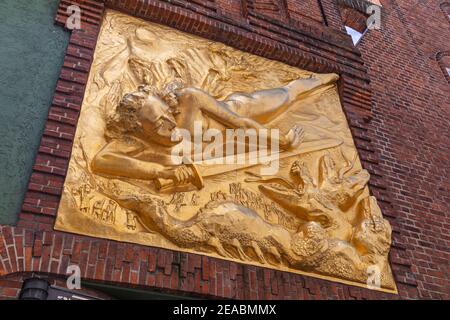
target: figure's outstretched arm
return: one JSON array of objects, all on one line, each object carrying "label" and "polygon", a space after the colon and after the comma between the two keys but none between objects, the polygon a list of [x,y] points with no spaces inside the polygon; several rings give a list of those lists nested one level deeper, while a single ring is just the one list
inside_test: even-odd
[{"label": "figure's outstretched arm", "polygon": [[97,173],[120,177],[147,180],[152,180],[158,177],[160,171],[164,170],[164,166],[155,163],[138,160],[122,154],[106,150],[101,150],[94,158],[91,164],[93,171]]},{"label": "figure's outstretched arm", "polygon": [[95,156],[91,164],[93,171],[97,173],[126,178],[146,180],[153,180],[159,178],[170,179],[177,183],[182,183],[189,180],[191,177],[191,173],[185,166],[171,167],[166,167],[157,163],[144,161],[133,158],[121,153],[112,151],[107,146]]}]

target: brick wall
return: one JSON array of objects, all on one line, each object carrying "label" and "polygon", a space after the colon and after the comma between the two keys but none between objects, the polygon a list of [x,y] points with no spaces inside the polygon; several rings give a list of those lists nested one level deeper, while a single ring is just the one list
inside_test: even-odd
[{"label": "brick wall", "polygon": [[301,21],[309,18],[320,23],[324,23],[323,14],[321,8],[321,4],[319,0],[290,0],[286,1],[289,17],[297,21]]},{"label": "brick wall", "polygon": [[246,0],[243,4],[246,8],[247,12],[261,14],[274,19],[285,22],[294,22],[318,23],[320,24],[324,22],[323,15],[321,8],[321,4],[319,0]]},{"label": "brick wall", "polygon": [[405,250],[405,263],[411,266],[411,274],[407,277],[410,284],[417,284],[420,298],[449,298],[450,291],[449,272],[449,253],[450,241],[449,209],[450,199],[448,178],[450,174],[449,130],[450,108],[450,88],[444,73],[436,59],[436,54],[449,50],[450,21],[440,9],[439,1],[425,1],[413,5],[405,1],[392,0],[383,2],[382,31],[371,31],[363,38],[358,46],[369,69],[373,99],[372,104],[374,117],[371,128],[375,136],[374,142],[380,153],[380,167],[386,178],[394,210],[402,236],[399,245]]},{"label": "brick wall", "polygon": [[[406,20],[403,12],[408,5],[399,6],[395,1],[383,1],[387,30],[369,32],[356,49],[342,29],[343,25],[337,0],[321,0],[319,9],[324,21],[313,18],[299,22],[289,18],[289,5],[274,11],[270,0],[217,0],[213,1],[151,0],[62,0],[55,22],[63,26],[66,18],[65,8],[72,3],[78,3],[83,10],[82,29],[72,32],[41,145],[17,226],[0,226],[0,275],[36,272],[52,277],[63,276],[68,264],[78,264],[86,280],[161,290],[181,294],[234,298],[271,299],[346,299],[449,298],[446,271],[448,265],[448,185],[444,179],[448,174],[448,153],[442,133],[448,134],[448,85],[436,59],[430,59],[420,44],[429,36],[411,37],[420,30]],[[203,256],[52,231],[67,168],[74,134],[103,11],[106,6],[149,20],[160,23],[272,59],[315,72],[335,72],[341,75],[339,86],[341,99],[363,166],[371,173],[370,190],[377,198],[385,216],[393,225],[393,243],[390,256],[391,264],[399,291],[398,296],[298,275],[255,267]],[[1,292],[5,296],[11,295],[6,282]],[[314,10],[305,14],[315,17]],[[255,2],[269,4],[255,6]]]}]

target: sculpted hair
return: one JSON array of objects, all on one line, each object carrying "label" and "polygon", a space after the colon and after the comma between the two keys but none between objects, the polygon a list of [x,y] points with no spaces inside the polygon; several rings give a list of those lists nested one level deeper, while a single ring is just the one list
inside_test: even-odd
[{"label": "sculpted hair", "polygon": [[107,119],[106,129],[106,137],[110,139],[119,138],[123,137],[125,135],[132,135],[138,133],[142,128],[138,118],[138,114],[148,96],[151,95],[155,95],[159,96],[159,92],[156,88],[148,86],[140,86],[137,91],[125,94],[116,108],[115,112]]}]

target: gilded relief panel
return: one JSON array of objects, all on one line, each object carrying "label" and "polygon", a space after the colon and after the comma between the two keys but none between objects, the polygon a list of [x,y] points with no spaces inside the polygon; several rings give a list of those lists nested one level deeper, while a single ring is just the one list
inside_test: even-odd
[{"label": "gilded relief panel", "polygon": [[[392,228],[382,215],[375,198],[370,196],[367,186],[370,175],[362,168],[338,97],[335,74],[315,74],[233,49],[224,45],[112,11],[107,11],[102,26],[78,125],[68,172],[55,226],[56,230],[206,255],[238,262],[364,286],[371,277],[375,289],[396,292],[388,261]],[[260,133],[254,141],[250,135],[239,141],[239,132],[266,132],[267,138],[265,145]],[[237,157],[244,155],[245,161],[230,161],[229,150]],[[264,152],[274,157],[254,162]],[[235,134],[230,140],[225,138],[231,132]]]}]

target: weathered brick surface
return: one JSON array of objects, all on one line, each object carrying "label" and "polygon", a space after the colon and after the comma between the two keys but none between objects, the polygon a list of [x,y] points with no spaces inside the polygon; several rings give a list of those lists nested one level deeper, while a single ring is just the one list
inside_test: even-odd
[{"label": "weathered brick surface", "polygon": [[[434,1],[426,1],[413,11],[407,2],[389,0],[383,1],[384,30],[369,32],[355,49],[343,29],[343,18],[351,16],[351,9],[342,14],[342,4],[358,7],[358,0],[273,1],[269,0],[62,0],[55,21],[63,27],[67,18],[66,8],[76,3],[82,8],[82,29],[73,31],[35,164],[17,227],[0,226],[0,298],[16,298],[23,278],[33,273],[56,279],[64,277],[67,265],[78,264],[85,279],[148,288],[154,288],[180,294],[243,299],[348,299],[449,298],[448,267],[449,230],[448,139],[449,98],[447,81],[444,74],[449,48],[445,47],[448,36],[448,21],[441,6]],[[341,100],[363,165],[371,174],[370,190],[377,198],[385,216],[393,225],[393,244],[389,257],[400,295],[386,294],[327,281],[196,255],[57,232],[52,230],[71,151],[74,135],[103,12],[106,6],[149,20],[160,23],[272,59],[315,72],[337,72],[342,76],[339,85]],[[430,22],[424,12],[432,14],[436,19]]]}]

